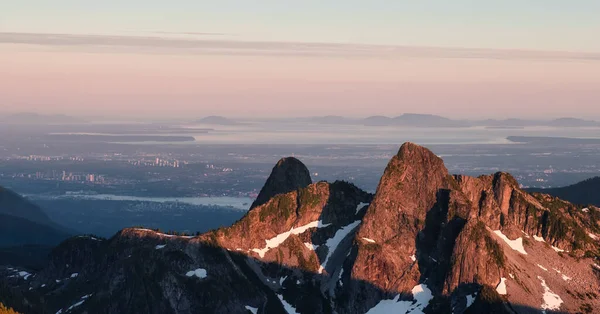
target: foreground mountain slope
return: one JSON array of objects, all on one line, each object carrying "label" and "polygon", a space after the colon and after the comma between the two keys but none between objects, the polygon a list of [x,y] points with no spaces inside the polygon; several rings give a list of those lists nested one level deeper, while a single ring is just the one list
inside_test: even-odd
[{"label": "foreground mountain slope", "polygon": [[547,195],[526,193],[509,174],[501,173],[476,178],[450,175],[441,159],[425,148],[407,142],[387,165],[374,197],[345,181],[309,183],[308,169],[295,159],[284,159],[277,164],[267,182],[288,182],[282,185],[266,183],[266,201],[255,204],[245,217],[230,227],[212,231],[196,237],[169,235],[146,229],[125,229],[109,240],[82,236],[67,240],[53,251],[49,265],[35,274],[13,268],[1,270],[0,300],[24,312],[99,313],[467,313],[537,313],[541,312],[590,313],[600,306],[597,293],[600,286],[599,245],[600,225],[598,209],[579,207]]}]

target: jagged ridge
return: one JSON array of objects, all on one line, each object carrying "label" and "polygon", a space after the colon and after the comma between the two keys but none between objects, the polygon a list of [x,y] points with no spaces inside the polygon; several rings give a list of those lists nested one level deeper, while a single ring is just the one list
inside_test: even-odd
[{"label": "jagged ridge", "polygon": [[[493,312],[522,312],[542,308],[573,312],[600,307],[596,294],[600,268],[593,259],[598,257],[599,213],[597,207],[583,208],[546,195],[525,193],[510,174],[502,173],[476,178],[449,175],[441,159],[427,149],[407,142],[387,165],[374,197],[345,182],[311,182],[308,170],[298,159],[284,159],[278,163],[248,214],[234,225],[194,237],[179,237],[142,229],[125,229],[110,240],[83,238],[67,242],[55,250],[51,264],[23,286],[23,279],[16,278],[7,294],[28,300],[29,306],[13,302],[8,305],[28,310],[37,308],[64,309],[70,304],[83,301],[76,310],[106,309],[103,313],[131,312],[168,313],[222,312],[246,313],[251,309],[261,313],[291,312],[308,313],[363,313],[390,310],[434,313]],[[78,276],[64,279],[76,271]]]}]

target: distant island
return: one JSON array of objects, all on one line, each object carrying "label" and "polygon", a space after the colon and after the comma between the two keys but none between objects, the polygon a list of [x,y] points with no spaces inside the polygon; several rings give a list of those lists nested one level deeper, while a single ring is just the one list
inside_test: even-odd
[{"label": "distant island", "polygon": [[0,122],[10,124],[75,124],[86,123],[89,122],[81,118],[60,114],[53,115],[49,115],[34,113],[26,113],[16,113],[3,116],[0,116]]},{"label": "distant island", "polygon": [[527,127],[534,127],[539,126],[564,128],[565,127],[600,127],[600,122],[575,118],[562,118],[551,120],[532,120],[512,118],[499,120],[495,119],[477,120],[453,119],[437,115],[428,114],[406,113],[399,116],[393,117],[378,115],[370,116],[366,118],[357,118],[353,119],[340,116],[327,116],[303,118],[296,119],[297,121],[322,124],[339,125],[391,126],[405,127],[450,128],[483,127],[489,129],[521,129]]},{"label": "distant island", "polygon": [[195,121],[195,123],[210,125],[236,125],[240,124],[240,123],[234,120],[221,116],[208,116],[201,119]]}]

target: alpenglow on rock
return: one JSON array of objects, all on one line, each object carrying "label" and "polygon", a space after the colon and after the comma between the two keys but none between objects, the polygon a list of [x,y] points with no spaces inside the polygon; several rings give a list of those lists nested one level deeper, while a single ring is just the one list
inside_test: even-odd
[{"label": "alpenglow on rock", "polygon": [[53,251],[50,265],[38,271],[13,267],[0,269],[0,301],[22,312],[117,313],[303,313],[520,313],[594,313],[600,306],[600,208],[576,205],[545,194],[525,192],[511,175],[501,172],[476,178],[449,174],[443,160],[427,149],[407,142],[388,163],[374,196],[345,181],[311,183],[308,169],[295,158],[283,158],[275,167],[252,210],[235,224],[193,237],[172,235],[146,229],[126,228],[110,239],[78,238],[67,240]]}]

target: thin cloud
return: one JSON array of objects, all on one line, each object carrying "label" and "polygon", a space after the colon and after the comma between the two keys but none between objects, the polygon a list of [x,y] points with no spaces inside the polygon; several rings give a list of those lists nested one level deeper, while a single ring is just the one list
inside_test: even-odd
[{"label": "thin cloud", "polygon": [[232,34],[223,33],[211,32],[174,32],[160,31],[150,32],[153,34],[158,34],[177,35],[184,35],[203,36],[228,36]]},{"label": "thin cloud", "polygon": [[[411,57],[426,58],[453,58],[478,59],[523,60],[600,61],[600,53],[517,50],[429,47],[327,43],[287,42],[225,40],[190,38],[174,38],[154,36],[81,35],[71,34],[55,34],[0,32],[0,43],[9,44],[25,44],[49,46],[60,46],[83,47],[94,52],[102,52],[108,48],[114,51],[120,49],[137,49],[143,52],[151,52],[185,54],[254,55],[277,56],[336,57],[363,57],[386,58]],[[198,33],[219,35],[218,33]],[[197,34],[195,33],[178,33],[182,34]],[[161,32],[165,34],[172,34],[167,32]]]}]

